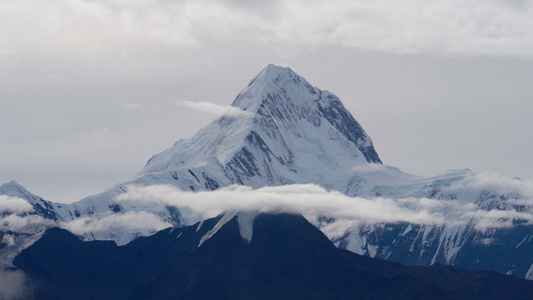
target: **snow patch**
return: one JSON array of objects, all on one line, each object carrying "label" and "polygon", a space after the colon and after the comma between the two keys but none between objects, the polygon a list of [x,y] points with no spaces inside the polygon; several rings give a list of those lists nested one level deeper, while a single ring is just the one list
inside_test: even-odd
[{"label": "snow patch", "polygon": [[359,232],[356,232],[355,230],[351,232],[350,233],[348,237],[348,244],[346,247],[346,249],[360,255],[364,255],[366,252],[366,247],[367,243],[366,238],[365,236],[361,236]]},{"label": "snow patch", "polygon": [[529,280],[533,280],[533,263],[527,272],[525,276],[525,278]]},{"label": "snow patch", "polygon": [[376,245],[376,246],[368,244],[367,245],[367,250],[370,257],[374,258],[376,256],[378,248],[380,247]]},{"label": "snow patch", "polygon": [[248,243],[250,243],[252,239],[253,235],[253,226],[256,216],[257,218],[258,212],[242,212],[237,214],[237,219],[240,233],[242,238]]},{"label": "snow patch", "polygon": [[204,220],[200,221],[196,229],[196,232],[198,232],[201,228],[204,222]]},{"label": "snow patch", "polygon": [[404,236],[408,233],[411,232],[412,228],[412,226],[413,225],[409,224],[400,235],[400,236]]},{"label": "snow patch", "polygon": [[68,230],[74,234],[82,237],[86,240],[111,240],[120,246],[126,244],[140,236],[148,236],[166,228],[173,227],[170,223],[163,221],[160,217],[150,213],[144,212],[128,212],[123,214],[102,214],[94,216],[83,216],[67,223],[61,223],[60,226]]},{"label": "snow patch", "polygon": [[228,222],[236,215],[236,212],[228,212],[224,214],[224,215],[211,230],[206,233],[201,239],[198,245],[199,248],[205,241],[206,241],[210,238]]}]

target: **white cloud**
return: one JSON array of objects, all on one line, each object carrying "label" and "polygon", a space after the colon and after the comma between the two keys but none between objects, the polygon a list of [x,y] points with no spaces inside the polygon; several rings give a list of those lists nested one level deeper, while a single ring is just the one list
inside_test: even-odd
[{"label": "white cloud", "polygon": [[349,197],[339,192],[333,191],[328,192],[322,187],[311,184],[289,185],[255,189],[245,186],[231,186],[211,192],[194,192],[182,191],[176,187],[165,185],[159,185],[144,187],[129,186],[127,193],[117,197],[117,201],[147,201],[162,202],[168,205],[188,208],[207,217],[213,217],[225,210],[299,213],[305,215],[324,215],[337,218],[355,220],[359,222],[407,222],[431,224],[439,224],[444,221],[443,216],[436,211],[432,211],[427,209],[411,210],[395,200],[383,198],[367,199],[356,197]]},{"label": "white cloud", "polygon": [[6,195],[0,195],[0,214],[3,213],[21,213],[30,211],[33,209],[32,205],[25,200],[17,197],[13,197]]},{"label": "white cloud", "polygon": [[139,235],[145,236],[172,226],[172,224],[166,222],[160,217],[150,213],[149,212],[130,212],[122,214],[113,214],[85,216],[81,217],[67,223],[62,223],[60,226],[70,231],[74,234],[80,236],[84,236],[90,240],[114,240],[119,246],[127,243],[135,238]]},{"label": "white cloud", "polygon": [[[375,50],[399,53],[411,53],[509,55],[532,55],[533,38],[529,33],[533,30],[532,6],[526,2],[491,0],[484,1],[468,0],[442,0],[434,1],[412,0],[397,1],[393,0],[359,1],[334,0],[329,2],[294,0],[244,4],[228,1],[129,1],[39,1],[19,0],[3,3],[4,14],[0,14],[6,25],[3,33],[15,41],[37,30],[44,38],[58,42],[66,46],[153,42],[182,47],[198,46],[207,40],[251,40],[263,43],[273,43],[291,48],[336,45],[358,48],[371,51]],[[25,39],[24,43],[31,43],[31,39]]]},{"label": "white cloud", "polygon": [[10,214],[5,216],[0,217],[0,230],[5,231],[10,231],[15,232],[21,234],[35,234],[43,231],[48,228],[56,226],[55,221],[48,219],[42,217],[37,215],[29,215],[21,216],[14,214]]},{"label": "white cloud", "polygon": [[25,299],[31,299],[33,287],[30,280],[28,279],[23,271],[17,270],[0,269],[0,299],[6,300]]},{"label": "white cloud", "polygon": [[475,224],[475,229],[480,230],[484,230],[490,228],[509,228],[513,226],[515,221],[521,221],[522,223],[533,224],[533,214],[530,212],[519,212],[513,209],[511,210],[500,210],[494,209],[489,211],[483,210],[477,210],[473,212],[467,213],[466,216],[472,216],[473,219],[478,221]]},{"label": "white cloud", "polygon": [[296,184],[255,189],[245,186],[233,186],[222,188],[216,191],[189,192],[167,185],[157,185],[144,187],[128,186],[128,192],[117,197],[117,201],[136,201],[161,202],[167,205],[189,209],[206,217],[212,217],[224,211],[251,211],[300,213],[311,219],[315,219],[319,216],[325,216],[343,220],[344,225],[339,227],[341,231],[346,222],[351,224],[364,223],[368,224],[406,222],[414,224],[446,225],[463,225],[473,221],[477,230],[483,230],[487,228],[497,228],[510,227],[517,221],[529,224],[533,223],[533,212],[527,210],[519,212],[511,208],[504,210],[495,209],[485,210],[479,210],[477,204],[460,200],[441,200],[422,198],[408,198],[398,199],[378,198],[368,199],[357,197],[349,197],[339,192],[326,190],[319,186],[311,184]]},{"label": "white cloud", "polygon": [[214,103],[202,101],[197,102],[187,101],[182,101],[175,104],[178,106],[183,106],[191,108],[211,114],[219,116],[222,115],[234,116],[245,115],[251,115],[251,114],[237,107],[229,106],[222,106]]},{"label": "white cloud", "polygon": [[5,244],[7,246],[13,246],[15,243],[15,236],[14,236],[11,234],[4,234],[1,241],[0,242],[1,243]]},{"label": "white cloud", "polygon": [[448,188],[445,190],[454,192],[463,191],[470,191],[474,193],[479,193],[482,191],[489,191],[511,196],[519,196],[523,198],[533,198],[533,181],[529,180],[523,180],[516,178],[507,178],[493,172],[476,172],[461,181],[455,182]]}]

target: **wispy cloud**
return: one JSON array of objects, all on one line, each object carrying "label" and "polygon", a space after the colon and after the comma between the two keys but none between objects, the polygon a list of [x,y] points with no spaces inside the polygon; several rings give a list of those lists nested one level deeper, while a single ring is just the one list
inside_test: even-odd
[{"label": "wispy cloud", "polygon": [[214,191],[196,192],[182,191],[175,187],[167,185],[157,185],[145,187],[130,186],[127,193],[119,196],[117,201],[154,201],[178,207],[186,207],[207,217],[213,217],[226,210],[300,213],[306,215],[325,215],[338,218],[348,218],[358,220],[362,222],[398,222],[402,221],[418,223],[440,223],[444,221],[443,217],[426,210],[415,211],[402,207],[394,200],[385,198],[367,199],[356,197],[352,198],[335,191],[327,191],[322,187],[311,184],[289,185],[255,189],[245,186],[231,186]]},{"label": "wispy cloud", "polygon": [[0,299],[8,300],[23,299],[31,299],[33,288],[30,280],[26,277],[24,272],[20,270],[14,270],[0,269]]},{"label": "wispy cloud", "polygon": [[125,244],[139,236],[145,236],[172,226],[172,224],[166,222],[160,217],[148,212],[139,211],[141,212],[129,212],[122,214],[110,214],[86,216],[81,217],[69,222],[60,224],[60,226],[79,236],[87,236],[90,240],[94,239],[99,240],[114,240],[117,244],[121,245]]},{"label": "wispy cloud", "polygon": [[249,211],[298,213],[313,218],[323,215],[329,217],[345,220],[354,224],[367,223],[385,223],[408,222],[413,224],[448,225],[459,225],[474,222],[476,229],[511,227],[516,220],[526,223],[533,223],[533,213],[528,211],[520,212],[511,208],[504,210],[479,210],[477,205],[469,200],[440,200],[424,198],[411,198],[393,199],[380,197],[369,199],[358,197],[349,197],[339,192],[326,190],[319,186],[310,184],[258,188],[254,189],[244,186],[231,186],[214,191],[196,192],[183,191],[175,187],[167,185],[157,185],[144,187],[128,186],[128,192],[117,197],[117,201],[143,201],[163,203],[172,206],[187,208],[206,217],[212,217],[224,211]]},{"label": "wispy cloud", "polygon": [[176,106],[182,106],[191,108],[208,113],[214,115],[220,116],[221,115],[235,116],[244,115],[251,115],[250,113],[233,106],[222,106],[214,103],[202,101],[197,102],[187,101],[176,102]]},{"label": "wispy cloud", "polygon": [[35,234],[43,231],[48,228],[56,226],[56,222],[52,220],[43,218],[43,217],[36,215],[24,215],[11,214],[0,217],[0,230],[5,231],[9,231],[21,234]]},{"label": "wispy cloud", "polygon": [[19,213],[31,211],[33,209],[32,205],[25,200],[17,197],[13,197],[6,195],[0,195],[0,214],[5,213]]},{"label": "wispy cloud", "polygon": [[483,191],[488,191],[497,193],[511,197],[521,197],[521,199],[533,199],[533,181],[529,180],[524,180],[517,178],[512,178],[504,177],[494,172],[478,172],[472,174],[461,181],[457,181],[453,183],[448,187],[443,190],[447,192],[460,193],[479,193]]}]

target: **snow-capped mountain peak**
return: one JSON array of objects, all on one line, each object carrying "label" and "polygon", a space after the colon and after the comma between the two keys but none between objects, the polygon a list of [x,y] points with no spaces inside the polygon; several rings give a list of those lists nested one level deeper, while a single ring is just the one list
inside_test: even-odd
[{"label": "snow-capped mountain peak", "polygon": [[16,182],[16,181],[12,180],[12,181],[5,183],[0,186],[0,194],[5,195],[22,198],[22,199],[31,200],[25,198],[31,198],[27,196],[29,196],[33,195],[26,189],[21,185]]},{"label": "snow-capped mountain peak", "polygon": [[310,123],[318,127],[322,121],[327,121],[351,142],[355,144],[364,155],[367,161],[373,163],[382,163],[375,151],[370,138],[350,113],[344,107],[340,99],[330,92],[313,87],[306,79],[298,75],[291,68],[272,65],[265,67],[234,100],[232,105],[248,112],[252,112],[260,117],[270,119],[289,127],[300,119],[305,119]]},{"label": "snow-capped mountain peak", "polygon": [[13,180],[0,186],[0,195],[5,195],[22,199],[32,205],[34,212],[33,210],[32,214],[36,214],[49,219],[54,219],[56,218],[54,210],[51,202],[45,200],[40,197],[35,195],[30,192],[16,181]]},{"label": "snow-capped mountain peak", "polygon": [[235,99],[231,106],[241,109],[242,114],[223,115],[203,129],[191,139],[179,141],[171,148],[153,157],[139,175],[169,173],[178,178],[182,177],[190,181],[183,187],[187,189],[215,189],[221,186],[232,184],[243,184],[255,187],[293,183],[322,183],[330,177],[333,184],[339,178],[334,174],[348,174],[353,167],[363,164],[372,163],[382,164],[373,146],[371,139],[335,95],[312,86],[303,78],[289,68],[270,65],[261,71]]},{"label": "snow-capped mountain peak", "polygon": [[248,85],[236,98],[231,105],[250,112],[256,113],[260,107],[270,100],[269,93],[273,98],[275,94],[283,94],[287,96],[280,99],[278,99],[301,106],[311,105],[315,97],[311,96],[317,94],[319,90],[310,85],[305,79],[297,74],[291,68],[277,66],[270,64],[257,74]]}]

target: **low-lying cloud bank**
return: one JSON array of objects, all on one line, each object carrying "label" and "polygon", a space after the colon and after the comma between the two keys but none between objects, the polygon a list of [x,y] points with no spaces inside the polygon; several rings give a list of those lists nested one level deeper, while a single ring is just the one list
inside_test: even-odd
[{"label": "low-lying cloud bank", "polygon": [[[411,198],[393,199],[380,197],[369,199],[358,197],[349,197],[337,191],[327,191],[323,187],[311,184],[296,184],[283,186],[267,187],[256,189],[245,186],[231,186],[212,191],[188,192],[169,185],[156,185],[143,187],[129,186],[127,192],[117,197],[118,203],[127,201],[160,203],[164,205],[190,209],[206,218],[213,217],[224,211],[250,211],[300,213],[310,218],[322,216],[358,223],[389,223],[406,222],[423,225],[458,225],[470,223],[474,225],[476,229],[497,228],[509,227],[518,222],[522,224],[533,224],[533,213],[527,210],[518,211],[512,206],[500,209],[479,210],[477,205],[471,201],[453,200],[440,200],[425,198]],[[473,193],[475,191],[467,189],[465,192]],[[473,181],[473,185],[481,183]]]},{"label": "low-lying cloud bank", "polygon": [[28,215],[8,214],[10,215],[0,216],[0,231],[9,231],[14,232],[20,234],[34,234],[56,225],[56,222],[52,220],[43,218],[43,217],[36,215]]},{"label": "low-lying cloud bank", "polygon": [[129,212],[122,214],[112,214],[85,216],[75,219],[67,223],[61,223],[60,226],[70,231],[75,235],[82,236],[90,240],[113,240],[119,245],[123,245],[139,236],[146,236],[161,230],[172,226],[172,224],[166,222],[159,217],[151,213],[139,211],[141,212]]},{"label": "low-lying cloud bank", "polygon": [[[492,173],[472,173],[472,175],[457,178],[439,188],[439,199],[409,197],[397,199],[381,197],[372,198],[350,197],[336,191],[328,191],[320,186],[312,184],[300,184],[259,188],[255,189],[247,186],[228,186],[215,191],[201,191],[197,192],[185,191],[170,185],[128,186],[127,192],[115,198],[116,203],[130,208],[118,213],[95,214],[80,217],[70,222],[57,222],[31,213],[31,205],[24,200],[16,197],[0,196],[0,231],[4,232],[0,243],[12,247],[25,247],[22,237],[37,234],[51,227],[62,227],[87,240],[113,240],[121,246],[141,235],[146,236],[173,225],[169,216],[165,214],[167,207],[175,207],[179,209],[182,224],[190,225],[202,219],[213,217],[225,211],[253,212],[294,213],[302,214],[315,224],[320,224],[319,217],[335,218],[336,223],[321,224],[336,232],[362,224],[393,223],[404,222],[421,225],[471,226],[476,230],[482,231],[488,228],[509,228],[518,224],[525,225],[533,225],[533,182],[504,178]],[[157,208],[150,211],[146,208]]]},{"label": "low-lying cloud bank", "polygon": [[14,197],[6,195],[0,195],[0,214],[5,213],[21,213],[30,211],[33,209],[32,205],[25,200],[17,197]]},{"label": "low-lying cloud bank", "polygon": [[501,195],[504,195],[508,198],[517,198],[523,200],[529,200],[529,203],[533,204],[533,180],[523,180],[519,178],[512,178],[504,177],[494,172],[476,172],[464,178],[463,180],[455,181],[448,187],[443,188],[443,190],[452,193],[456,193],[458,192],[463,193],[478,194],[482,192],[486,192],[497,193]]}]

